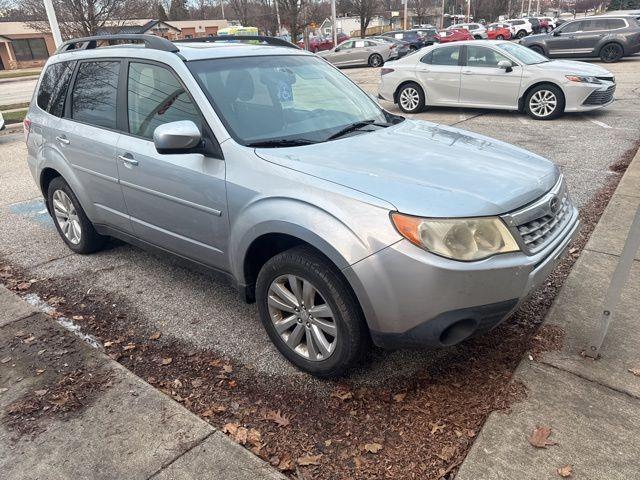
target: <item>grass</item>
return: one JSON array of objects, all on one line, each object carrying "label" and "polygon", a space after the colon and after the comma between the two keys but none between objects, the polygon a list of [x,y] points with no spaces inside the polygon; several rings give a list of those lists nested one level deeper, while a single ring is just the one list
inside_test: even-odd
[{"label": "grass", "polygon": [[0,111],[3,112],[10,110],[28,108],[30,104],[29,102],[22,102],[24,103],[20,103],[5,105],[0,105]]},{"label": "grass", "polygon": [[8,70],[6,71],[0,72],[0,79],[17,78],[22,77],[39,75],[40,70],[18,70],[14,71]]},{"label": "grass", "polygon": [[18,123],[22,122],[26,115],[28,109],[23,109],[25,110],[21,110],[10,112],[4,113],[2,114],[6,124],[9,125],[9,124]]}]

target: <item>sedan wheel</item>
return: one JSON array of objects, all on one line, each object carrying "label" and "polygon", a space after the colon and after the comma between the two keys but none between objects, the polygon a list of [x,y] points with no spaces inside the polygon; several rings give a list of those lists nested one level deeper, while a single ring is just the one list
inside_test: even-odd
[{"label": "sedan wheel", "polygon": [[424,94],[418,85],[411,83],[401,88],[401,89],[398,93],[398,104],[401,110],[406,113],[417,113],[423,110],[425,105]]},{"label": "sedan wheel", "polygon": [[382,66],[384,62],[382,58],[379,54],[374,54],[369,57],[368,63],[370,67],[378,67]]},{"label": "sedan wheel", "polygon": [[76,245],[80,243],[82,235],[82,230],[78,214],[71,200],[63,190],[55,190],[53,193],[53,210],[56,221],[61,231],[65,237],[71,244]]},{"label": "sedan wheel", "polygon": [[498,40],[503,40],[504,38],[504,36],[502,35],[497,35],[496,38]]},{"label": "sedan wheel", "polygon": [[288,348],[297,354],[310,361],[322,361],[330,357],[335,349],[338,337],[338,331],[333,313],[326,301],[311,282],[301,277],[291,274],[281,276],[275,279],[269,287],[268,302],[268,307],[271,319],[276,330]]},{"label": "sedan wheel", "polygon": [[520,30],[517,34],[516,36],[519,40],[520,39],[524,38],[527,34],[528,33],[524,30]]},{"label": "sedan wheel", "polygon": [[540,85],[528,93],[525,104],[527,112],[532,118],[539,120],[549,120],[558,117],[564,110],[564,98],[560,89],[552,85]]}]

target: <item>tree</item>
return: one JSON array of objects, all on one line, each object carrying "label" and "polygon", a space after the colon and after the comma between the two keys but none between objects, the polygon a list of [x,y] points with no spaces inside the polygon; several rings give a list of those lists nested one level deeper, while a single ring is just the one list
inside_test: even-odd
[{"label": "tree", "polygon": [[415,22],[418,24],[424,24],[428,13],[433,5],[433,0],[413,0],[413,6],[415,13]]},{"label": "tree", "polygon": [[249,26],[250,22],[249,17],[249,0],[230,0],[229,3],[233,11],[237,18],[243,26]]},{"label": "tree", "polygon": [[366,30],[370,22],[374,15],[378,13],[380,6],[379,0],[352,0],[353,9],[356,14],[360,19],[360,34],[363,38],[365,36]]},{"label": "tree", "polygon": [[297,37],[304,25],[301,17],[301,13],[305,5],[306,0],[275,0],[278,2],[282,23],[288,27],[291,36],[291,40],[294,45],[297,41]]},{"label": "tree", "polygon": [[156,19],[162,21],[167,21],[168,19],[167,13],[162,3],[158,2],[156,6]]},{"label": "tree", "polygon": [[611,11],[622,10],[631,10],[640,9],[640,0],[612,0],[608,6],[607,10]]},{"label": "tree", "polygon": [[189,18],[189,11],[187,7],[186,0],[171,0],[168,16],[170,20],[184,20]]},{"label": "tree", "polygon": [[[97,35],[103,27],[122,25],[129,19],[138,18],[148,18],[154,15],[154,8],[155,2],[148,0],[53,0],[54,9],[59,22],[61,33],[64,38],[80,37]],[[50,28],[42,0],[17,0],[17,5],[20,17],[30,26],[38,31],[49,32]]]}]

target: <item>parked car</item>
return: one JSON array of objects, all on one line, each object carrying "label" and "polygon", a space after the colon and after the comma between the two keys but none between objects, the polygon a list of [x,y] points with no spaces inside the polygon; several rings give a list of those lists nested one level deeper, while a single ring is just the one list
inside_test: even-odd
[{"label": "parked car", "polygon": [[382,36],[390,37],[407,42],[411,51],[415,51],[421,49],[426,45],[428,40],[424,36],[420,35],[417,31],[411,30],[405,31],[392,31],[383,33]]},{"label": "parked car", "polygon": [[447,28],[447,30],[455,30],[464,29],[470,32],[474,39],[484,39],[488,38],[487,29],[482,25],[478,23],[462,23],[460,24],[453,25]]},{"label": "parked car", "polygon": [[523,38],[528,35],[533,33],[533,27],[529,21],[525,19],[511,19],[504,22],[513,26],[516,32],[514,37],[519,39]]},{"label": "parked car", "polygon": [[389,60],[401,58],[406,55],[410,52],[409,43],[401,40],[395,39],[394,37],[384,36],[373,36],[368,38],[385,42],[395,45],[393,49]]},{"label": "parked car", "polygon": [[488,39],[495,40],[507,40],[511,39],[512,35],[511,29],[507,26],[503,24],[492,24],[487,27],[487,31]]},{"label": "parked car", "polygon": [[[334,47],[333,42],[333,36],[317,36],[309,39],[309,46],[308,50],[314,53],[320,51],[329,50]],[[338,33],[337,36],[338,44],[342,43],[349,39],[349,36],[343,33]],[[304,48],[304,40],[302,39],[297,43],[300,48]]]},{"label": "parked car", "polygon": [[465,29],[461,28],[462,29],[451,29],[443,30],[439,32],[439,37],[440,43],[448,43],[461,41],[472,40],[474,39],[473,35],[469,31]]},{"label": "parked car", "polygon": [[541,31],[542,26],[540,21],[538,18],[534,17],[528,17],[523,19],[527,21],[531,24],[532,30],[532,34],[539,34]]},{"label": "parked car", "polygon": [[417,25],[413,25],[412,28],[413,30],[426,29],[434,29],[436,28],[432,25],[430,24],[415,24]]},{"label": "parked car", "polygon": [[521,40],[521,44],[528,47],[537,52],[551,58],[592,57],[599,57],[604,62],[610,63],[618,61],[625,56],[632,55],[640,51],[640,23],[634,16],[608,16],[588,17],[567,22],[556,28],[552,33],[532,36]]},{"label": "parked car", "polygon": [[[552,31],[552,30],[556,28],[557,23],[557,19],[549,17],[541,17],[540,20],[541,22],[543,33],[547,33]],[[546,30],[544,29],[545,25],[543,24],[546,24]]]},{"label": "parked car", "polygon": [[[73,252],[87,254],[102,248],[108,235],[218,271],[236,286],[245,300],[254,301],[267,334],[284,357],[306,372],[325,377],[343,374],[360,356],[371,342],[390,349],[402,346],[450,346],[487,331],[512,314],[533,288],[544,283],[578,230],[578,216],[557,165],[535,154],[476,133],[390,114],[338,70],[309,52],[281,46],[230,44],[221,49],[213,43],[173,43],[158,36],[137,36],[146,48],[128,45],[94,49],[99,40],[124,40],[118,35],[70,41],[47,60],[28,113],[27,161],[60,237]],[[261,335],[248,329],[246,335]]]},{"label": "parked car", "polygon": [[435,28],[424,28],[420,29],[411,30],[417,32],[419,36],[423,39],[424,46],[432,45],[434,43],[438,42],[439,40],[438,30]]},{"label": "parked car", "polygon": [[535,120],[550,120],[566,112],[585,111],[603,107],[612,102],[616,86],[613,74],[602,67],[582,62],[566,61],[552,61],[516,43],[496,40],[491,42],[461,42],[455,45],[441,45],[427,48],[416,55],[394,62],[393,66],[382,70],[379,94],[381,98],[398,104],[401,110],[407,113],[418,113],[427,106],[448,106],[513,110],[524,111]]},{"label": "parked car", "polygon": [[350,66],[361,66],[380,67],[395,54],[396,46],[380,40],[364,39],[351,39],[339,45],[336,49],[321,51],[316,54],[334,65],[339,67]]}]

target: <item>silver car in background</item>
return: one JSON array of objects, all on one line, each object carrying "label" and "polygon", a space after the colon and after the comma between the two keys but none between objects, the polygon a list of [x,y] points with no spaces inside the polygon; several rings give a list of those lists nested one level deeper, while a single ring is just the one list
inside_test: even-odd
[{"label": "silver car in background", "polygon": [[553,119],[565,112],[587,111],[603,107],[612,103],[616,85],[614,75],[603,67],[583,62],[551,60],[527,48],[512,42],[496,40],[489,42],[466,41],[427,47],[418,54],[406,57],[381,70],[380,98],[396,103],[404,113],[418,113],[428,106],[447,106],[514,110],[523,111],[533,118],[539,120]]},{"label": "silver car in background", "polygon": [[381,67],[384,63],[390,59],[395,52],[396,46],[383,40],[367,39],[350,39],[340,44],[334,49],[317,52],[317,55],[323,58],[338,67],[351,66],[360,66]]}]

